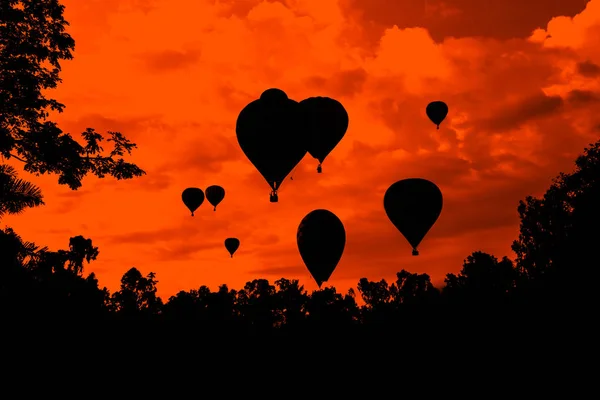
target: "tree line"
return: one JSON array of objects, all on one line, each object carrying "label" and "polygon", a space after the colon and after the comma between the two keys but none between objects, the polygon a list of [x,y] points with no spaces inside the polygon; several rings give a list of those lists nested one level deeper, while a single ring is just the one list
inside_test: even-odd
[{"label": "tree line", "polygon": [[[366,326],[399,327],[443,319],[458,321],[462,318],[495,320],[499,323],[518,316],[555,315],[591,304],[595,287],[595,273],[598,263],[594,244],[598,241],[600,190],[600,142],[596,142],[577,158],[575,172],[560,175],[541,198],[529,197],[519,203],[520,234],[511,247],[517,256],[515,261],[476,251],[466,258],[459,273],[447,274],[443,288],[435,288],[428,275],[401,270],[393,282],[360,279],[356,289],[340,294],[332,286],[308,293],[297,280],[282,278],[272,282],[262,278],[251,281],[237,291],[223,284],[214,292],[205,285],[188,291],[181,291],[164,302],[157,294],[158,281],[155,273],[143,274],[133,267],[122,276],[120,289],[112,293],[101,287],[93,273],[84,275],[84,265],[95,260],[99,252],[90,239],[79,236],[70,238],[68,249],[54,252],[24,241],[8,227],[0,232],[1,262],[0,291],[4,316],[39,318],[115,321],[154,321],[158,323],[189,324],[208,329],[244,329],[253,331],[301,329],[326,325],[333,329]],[[357,295],[361,297],[365,305],[357,305]]]}]

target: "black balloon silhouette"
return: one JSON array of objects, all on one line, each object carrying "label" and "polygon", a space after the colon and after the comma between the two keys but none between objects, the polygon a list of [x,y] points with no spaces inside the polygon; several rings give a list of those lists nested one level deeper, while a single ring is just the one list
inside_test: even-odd
[{"label": "black balloon silhouette", "polygon": [[428,117],[437,127],[439,130],[439,126],[447,116],[449,110],[447,105],[442,101],[433,101],[427,105],[426,109],[426,113]]},{"label": "black balloon silhouette", "polygon": [[204,202],[205,196],[202,190],[198,188],[193,187],[187,188],[182,192],[182,201],[191,212],[191,216],[194,216],[194,211],[198,209],[202,204]]},{"label": "black balloon silhouette", "polygon": [[221,202],[224,198],[225,194],[225,190],[220,186],[216,185],[213,185],[206,188],[205,193],[206,198],[210,204],[214,206],[214,211],[216,211],[216,206],[221,203]]},{"label": "black balloon silhouette", "polygon": [[319,164],[317,168],[318,173],[322,173],[322,164],[325,159],[343,138],[348,128],[349,122],[349,117],[343,105],[338,101],[334,99],[326,97],[311,97],[299,102],[302,116],[302,121],[307,150],[310,155],[318,160]]},{"label": "black balloon silhouette", "polygon": [[224,244],[226,248],[230,254],[232,259],[234,253],[236,252],[240,245],[240,243],[239,239],[235,238],[229,238],[225,239]]},{"label": "black balloon silhouette", "polygon": [[277,89],[269,89],[262,93],[261,98],[248,104],[239,114],[236,123],[236,134],[239,145],[246,156],[268,183],[272,190],[270,198],[270,202],[278,202],[277,192],[285,178],[302,159],[307,152],[302,136],[302,130],[300,124],[299,103],[288,98],[284,91]]},{"label": "black balloon silhouette", "polygon": [[300,254],[307,268],[317,283],[319,287],[330,278],[341,258],[345,247],[346,235],[343,224],[339,218],[329,210],[318,209],[310,212],[302,219],[297,231],[297,243]]},{"label": "black balloon silhouette", "polygon": [[441,191],[434,183],[424,179],[418,178],[411,178],[398,181],[389,187],[384,196],[384,206],[387,216],[394,225],[407,240],[413,249],[413,255],[419,255],[417,248],[425,236],[437,220],[442,211],[443,203],[443,197]]}]

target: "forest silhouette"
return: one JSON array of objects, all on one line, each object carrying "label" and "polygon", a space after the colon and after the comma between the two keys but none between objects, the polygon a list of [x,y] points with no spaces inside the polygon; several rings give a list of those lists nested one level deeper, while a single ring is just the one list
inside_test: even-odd
[{"label": "forest silhouette", "polygon": [[[215,292],[204,286],[175,294],[166,301],[157,296],[158,279],[155,273],[144,274],[132,267],[122,276],[120,289],[112,293],[99,285],[94,273],[85,273],[86,266],[97,258],[99,250],[90,239],[82,236],[71,237],[66,250],[52,251],[23,239],[8,226],[0,231],[0,315],[4,322],[71,321],[106,324],[154,324],[185,328],[193,332],[244,332],[260,334],[320,330],[355,332],[403,332],[417,335],[437,325],[451,331],[472,322],[497,326],[551,326],[576,319],[574,310],[582,315],[592,311],[597,277],[600,216],[600,141],[590,145],[575,162],[575,171],[560,174],[541,198],[529,197],[519,203],[520,234],[511,247],[516,255],[515,261],[476,251],[467,257],[459,273],[446,275],[444,287],[435,288],[428,275],[399,270],[395,282],[359,280],[356,290],[340,293],[332,286],[308,293],[297,280],[282,278],[272,282],[257,278],[238,290],[222,284]],[[43,92],[59,85],[60,60],[71,59],[74,41],[65,31],[63,8],[57,0],[21,1],[22,7],[14,7],[8,2],[1,2],[0,19],[0,150],[3,160],[18,160],[30,174],[57,174],[59,184],[78,190],[85,175],[92,174],[100,178],[132,179],[145,173],[141,168],[123,159],[137,147],[118,131],[103,135],[90,128],[82,133],[83,145],[48,119],[48,110],[60,111],[65,107],[55,100],[46,98]],[[19,178],[17,168],[5,163],[0,166],[0,217],[43,205],[43,196],[38,186]],[[113,150],[104,151],[102,141],[112,143]]]}]

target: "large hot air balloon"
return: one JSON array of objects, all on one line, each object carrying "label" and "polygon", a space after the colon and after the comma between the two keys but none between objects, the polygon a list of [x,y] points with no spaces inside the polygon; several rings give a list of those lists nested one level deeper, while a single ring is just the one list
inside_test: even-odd
[{"label": "large hot air balloon", "polygon": [[220,186],[216,185],[208,186],[205,190],[205,194],[206,198],[210,204],[214,206],[214,211],[216,211],[216,207],[224,198],[225,194],[225,190]]},{"label": "large hot air balloon", "polygon": [[447,105],[442,101],[433,101],[427,105],[426,109],[426,113],[428,117],[437,127],[439,130],[439,126],[447,116],[449,110]]},{"label": "large hot air balloon", "polygon": [[239,239],[235,238],[226,238],[224,242],[225,247],[230,254],[232,259],[234,253],[236,252],[240,245],[240,243]]},{"label": "large hot air balloon", "polygon": [[238,142],[242,150],[250,161],[264,178],[272,189],[270,202],[278,202],[277,192],[286,177],[301,160],[307,151],[303,142],[300,121],[299,104],[287,96],[281,89],[269,89],[262,93],[261,98],[248,104],[239,114],[236,124],[236,133]]},{"label": "large hot air balloon", "polygon": [[186,188],[182,193],[182,201],[191,212],[191,215],[194,216],[194,211],[198,209],[204,201],[205,197],[204,192],[198,188],[192,187],[190,188]]},{"label": "large hot air balloon", "polygon": [[343,105],[336,100],[328,97],[311,97],[299,102],[300,106],[305,140],[308,153],[319,161],[317,169],[318,174],[322,172],[322,164],[325,159],[341,140],[344,136],[348,128],[349,122],[349,117]]},{"label": "large hot air balloon", "polygon": [[297,243],[300,254],[307,268],[317,283],[319,287],[330,278],[341,258],[344,250],[346,239],[345,230],[343,224],[337,216],[330,211],[322,209],[318,209],[312,211],[303,218],[297,230]]},{"label": "large hot air balloon", "polygon": [[386,192],[384,196],[384,206],[387,216],[394,225],[407,240],[413,249],[412,254],[415,256],[419,255],[417,248],[425,236],[437,220],[442,211],[443,201],[443,197],[441,191],[434,183],[424,179],[418,178],[411,178],[398,181],[391,185]]}]

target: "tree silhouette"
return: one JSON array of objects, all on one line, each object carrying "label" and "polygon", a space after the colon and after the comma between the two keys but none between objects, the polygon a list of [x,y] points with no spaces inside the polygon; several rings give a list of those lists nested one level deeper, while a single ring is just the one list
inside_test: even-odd
[{"label": "tree silhouette", "polygon": [[453,274],[447,274],[445,281],[444,293],[453,299],[473,304],[489,306],[506,300],[516,286],[518,275],[513,265],[512,261],[505,257],[500,261],[495,257],[489,254],[478,251],[468,256],[463,265],[462,269],[457,275]]},{"label": "tree silhouette", "polygon": [[237,304],[239,308],[239,312],[243,320],[246,327],[256,332],[262,332],[280,324],[282,317],[276,306],[277,304],[275,294],[277,289],[265,279],[257,279],[250,282],[247,282],[243,289],[238,292],[237,297]]},{"label": "tree silhouette", "polygon": [[[25,171],[35,174],[58,174],[58,183],[75,190],[81,187],[83,177],[90,173],[102,178],[109,175],[118,179],[127,179],[143,175],[144,171],[134,164],[126,162],[123,157],[137,147],[119,132],[109,132],[107,138],[89,128],[81,135],[85,144],[81,144],[67,133],[63,133],[50,118],[52,112],[62,112],[64,105],[46,96],[46,90],[56,88],[60,81],[61,61],[71,59],[75,42],[65,30],[68,24],[63,15],[64,7],[56,0],[13,0],[0,2],[0,156],[4,160],[16,160],[22,164]],[[105,312],[108,290],[99,288],[94,274],[83,277],[83,263],[97,259],[98,250],[90,240],[78,235],[70,239],[69,250],[52,251],[23,240],[10,228],[0,229],[0,297],[9,317],[22,318],[27,315],[72,317],[84,315],[96,316]],[[0,218],[7,214],[19,214],[27,208],[43,205],[43,195],[38,187],[19,178],[15,166],[0,163]],[[112,149],[106,153],[100,144],[105,140],[112,143]]]},{"label": "tree silhouette", "polygon": [[[524,279],[523,286],[527,286],[529,292],[541,302],[555,302],[559,297],[566,301],[589,301],[597,281],[598,254],[596,249],[600,239],[600,212],[598,208],[600,201],[600,142],[597,142],[584,150],[584,154],[578,157],[575,163],[576,167],[572,174],[562,173],[554,181],[541,199],[529,197],[519,203],[518,209],[521,221],[519,238],[513,242],[512,248],[517,256],[517,268]],[[557,291],[562,296],[556,296]]]},{"label": "tree silhouette", "polygon": [[299,285],[299,280],[290,280],[283,278],[275,281],[277,289],[276,295],[277,297],[277,305],[281,318],[281,323],[287,328],[297,328],[301,327],[306,316],[306,304],[308,296],[303,286]]},{"label": "tree silhouette", "polygon": [[11,228],[0,230],[0,292],[0,301],[7,319],[21,319],[31,316],[45,320],[56,318],[69,320],[75,318],[80,320],[99,317],[108,311],[104,305],[109,295],[106,288],[100,289],[94,274],[83,277],[82,273],[84,260],[93,261],[99,252],[92,244],[91,240],[80,237],[71,238],[69,250],[50,251],[44,247],[40,248],[35,243],[23,241]]},{"label": "tree silhouette", "polygon": [[17,173],[14,167],[4,164],[0,165],[0,220],[6,214],[19,214],[26,208],[39,206],[44,204],[42,194],[40,189],[31,183],[25,181],[17,177]]},{"label": "tree silhouette", "polygon": [[[56,88],[60,81],[61,61],[72,59],[75,41],[65,30],[69,24],[63,17],[64,7],[58,0],[23,0],[19,1],[4,1],[0,3],[0,153],[6,159],[22,161],[25,171],[36,174],[58,174],[58,184],[68,185],[72,189],[78,189],[84,176],[91,173],[101,178],[109,174],[118,179],[127,179],[145,174],[138,166],[124,161],[123,156],[130,153],[137,146],[119,132],[108,132],[108,139],[91,128],[82,133],[83,145],[48,119],[51,112],[62,112],[65,106],[55,99],[47,98],[44,92],[48,89]],[[105,139],[113,144],[113,149],[105,154],[101,145]]]},{"label": "tree silhouette", "polygon": [[435,305],[440,296],[440,291],[434,287],[428,274],[421,274],[411,273],[405,270],[402,270],[396,274],[397,278],[396,282],[390,286],[390,295],[393,303],[399,306],[403,305],[408,306]]},{"label": "tree silhouette", "polygon": [[146,318],[157,315],[161,310],[163,304],[161,299],[157,297],[156,293],[157,289],[155,285],[159,282],[155,279],[155,274],[151,272],[145,277],[135,268],[131,268],[122,276],[120,290],[114,293],[111,298],[111,309],[118,314],[127,318]]}]

